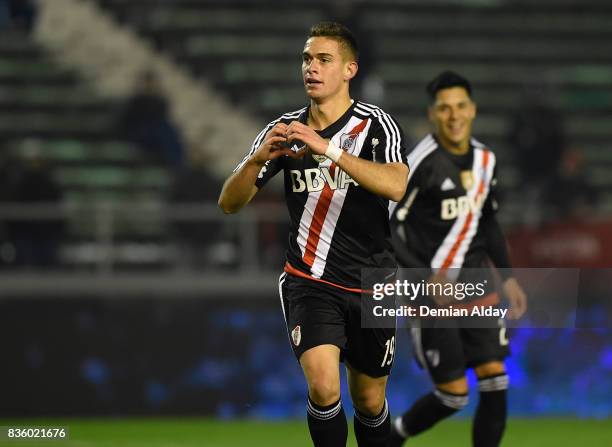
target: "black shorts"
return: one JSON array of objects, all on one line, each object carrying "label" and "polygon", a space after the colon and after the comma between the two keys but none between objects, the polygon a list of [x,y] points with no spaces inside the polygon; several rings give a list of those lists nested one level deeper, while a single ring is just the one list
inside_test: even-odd
[{"label": "black shorts", "polygon": [[491,361],[503,361],[509,354],[509,344],[504,320],[494,318],[497,322],[486,328],[481,327],[475,328],[455,326],[448,320],[444,321],[444,327],[421,327],[419,319],[411,320],[411,335],[418,363],[423,367],[427,369],[434,383],[438,384],[452,381],[464,377],[466,369],[475,367]]},{"label": "black shorts", "polygon": [[279,290],[282,306],[291,346],[298,361],[302,354],[309,349],[324,344],[331,344],[339,347],[341,351],[341,360],[347,362],[352,368],[371,377],[380,377],[389,375],[395,354],[395,326],[386,328],[362,328],[361,315],[361,294],[347,291],[310,280],[283,273],[279,280]]}]

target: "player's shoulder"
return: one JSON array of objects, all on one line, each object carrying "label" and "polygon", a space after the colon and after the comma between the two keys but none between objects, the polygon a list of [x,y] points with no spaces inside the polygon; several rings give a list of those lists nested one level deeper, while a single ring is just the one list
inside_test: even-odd
[{"label": "player's shoulder", "polygon": [[360,101],[356,101],[354,109],[354,113],[358,114],[366,118],[371,118],[374,123],[382,127],[392,128],[398,131],[400,127],[396,119],[391,115],[378,106]]},{"label": "player's shoulder", "polygon": [[491,151],[492,152],[488,145],[474,137],[471,137],[470,139],[470,143],[474,148]]},{"label": "player's shoulder", "polygon": [[474,149],[478,149],[483,151],[484,152],[495,162],[496,158],[495,153],[488,145],[477,139],[473,137],[470,138],[470,143]]},{"label": "player's shoulder", "polygon": [[422,167],[432,162],[432,161],[438,152],[439,144],[432,134],[428,134],[414,145],[408,154],[408,164],[411,171],[416,171],[417,167]]},{"label": "player's shoulder", "polygon": [[394,120],[392,121],[396,121],[390,114],[386,112],[379,106],[361,101],[356,101],[354,109],[355,112],[360,114],[366,117],[381,118],[389,118]]},{"label": "player's shoulder", "polygon": [[368,103],[359,100],[355,102],[355,109],[361,113],[367,116],[371,115],[386,114],[388,115],[383,109],[376,105]]}]

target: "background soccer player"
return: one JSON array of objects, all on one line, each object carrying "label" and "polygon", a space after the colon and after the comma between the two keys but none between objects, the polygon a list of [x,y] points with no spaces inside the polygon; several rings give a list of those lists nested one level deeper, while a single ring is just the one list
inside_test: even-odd
[{"label": "background soccer player", "polygon": [[345,446],[347,438],[347,423],[340,400],[339,362],[342,358],[346,365],[350,392],[355,409],[355,435],[360,446],[385,446],[390,430],[390,418],[385,396],[387,378],[392,363],[396,329],[362,329],[360,311],[361,268],[393,266],[395,262],[390,251],[390,232],[388,220],[389,200],[397,201],[404,195],[408,172],[401,130],[393,118],[375,106],[352,100],[349,94],[349,82],[357,73],[357,45],[349,30],[339,24],[326,22],[314,26],[304,47],[302,69],[304,86],[311,103],[308,107],[286,114],[268,124],[256,138],[249,152],[224,185],[218,204],[227,213],[236,212],[250,201],[260,188],[279,171],[283,170],[287,205],[291,221],[285,271],[278,282],[281,300],[293,350],[301,366],[308,385],[307,422],[315,446]]},{"label": "background soccer player", "polygon": [[[411,168],[406,195],[394,210],[392,221],[394,244],[399,261],[403,267],[430,268],[439,275],[445,269],[479,268],[489,265],[489,260],[499,269],[504,281],[503,290],[511,305],[509,316],[519,318],[526,310],[526,296],[516,280],[510,276],[510,265],[504,238],[495,216],[497,205],[495,198],[496,177],[495,155],[482,144],[471,137],[472,124],[477,114],[470,83],[459,75],[448,71],[440,74],[428,84],[427,91],[430,97],[429,117],[435,128],[435,134],[427,136],[417,144],[407,158]],[[499,327],[481,328],[442,327],[412,328],[413,340],[419,361],[428,371],[435,385],[434,391],[423,396],[404,414],[394,421],[391,446],[401,446],[405,440],[420,433],[464,407],[468,401],[467,368],[474,368],[478,379],[480,398],[473,425],[473,445],[479,447],[499,446],[506,423],[506,393],[508,381],[503,360],[509,351],[503,320],[499,320]],[[476,210],[461,203],[474,203]]]}]

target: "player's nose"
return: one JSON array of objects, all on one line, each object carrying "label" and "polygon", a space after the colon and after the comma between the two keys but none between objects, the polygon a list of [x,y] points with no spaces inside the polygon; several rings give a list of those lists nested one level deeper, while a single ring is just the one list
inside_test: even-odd
[{"label": "player's nose", "polygon": [[313,73],[317,73],[319,68],[319,65],[317,61],[313,58],[308,65],[307,64],[306,70],[308,74]]}]

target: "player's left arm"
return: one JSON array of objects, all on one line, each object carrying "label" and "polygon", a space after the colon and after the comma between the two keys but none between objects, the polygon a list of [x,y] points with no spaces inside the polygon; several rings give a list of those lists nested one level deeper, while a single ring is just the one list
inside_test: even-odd
[{"label": "player's left arm", "polygon": [[506,244],[505,238],[496,217],[493,215],[484,219],[483,225],[487,240],[487,247],[489,257],[502,276],[503,282],[503,291],[507,298],[510,304],[509,317],[512,319],[518,319],[524,314],[527,308],[527,297],[525,292],[513,275]]},{"label": "player's left arm", "polygon": [[299,140],[308,146],[313,153],[327,156],[331,159],[354,180],[361,186],[367,190],[386,199],[397,202],[401,200],[405,193],[409,169],[407,165],[401,162],[378,163],[360,158],[341,150],[319,135],[311,127],[294,120],[287,129],[287,137],[289,141]]},{"label": "player's left arm", "polygon": [[496,195],[496,188],[497,178],[495,173],[490,186],[490,191],[484,206],[481,221],[481,225],[486,238],[487,248],[487,253],[493,264],[498,269],[503,281],[503,291],[507,298],[510,304],[510,309],[508,314],[511,319],[518,319],[524,314],[527,308],[527,295],[516,279],[513,274],[505,237],[496,217],[496,213],[498,206]]}]

